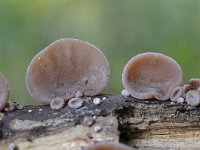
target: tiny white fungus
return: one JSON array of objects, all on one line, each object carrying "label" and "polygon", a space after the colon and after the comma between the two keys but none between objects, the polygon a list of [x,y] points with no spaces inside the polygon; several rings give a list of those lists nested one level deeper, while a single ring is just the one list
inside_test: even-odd
[{"label": "tiny white fungus", "polygon": [[93,100],[93,104],[96,105],[98,105],[102,102],[100,98],[94,98]]},{"label": "tiny white fungus", "polygon": [[123,89],[121,93],[121,95],[123,95],[125,97],[129,97],[130,95],[130,93],[125,89]]},{"label": "tiny white fungus", "polygon": [[105,100],[108,98],[104,97],[101,99]]},{"label": "tiny white fungus", "polygon": [[184,98],[180,97],[177,99],[177,103],[182,103],[180,104],[184,103]]}]

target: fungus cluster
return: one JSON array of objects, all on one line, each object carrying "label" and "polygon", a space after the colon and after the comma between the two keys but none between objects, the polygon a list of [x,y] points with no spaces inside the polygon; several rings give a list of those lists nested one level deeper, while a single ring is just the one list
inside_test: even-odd
[{"label": "fungus cluster", "polygon": [[183,103],[186,101],[189,105],[196,106],[200,105],[200,79],[196,78],[190,80],[186,85],[180,86],[182,82],[182,72],[181,68],[177,62],[171,58],[165,55],[158,53],[149,52],[147,53],[140,54],[134,57],[129,61],[125,67],[122,75],[122,79],[123,85],[125,89],[123,90],[121,94],[126,97],[130,96],[130,95],[136,98],[141,99],[149,99],[166,100],[170,99],[171,101],[179,103]]},{"label": "fungus cluster", "polygon": [[189,82],[181,87],[178,87],[174,88],[171,94],[170,99],[175,102],[180,103],[182,103],[187,102],[189,105],[196,106],[200,105],[200,79],[196,78],[192,78],[194,79],[190,79]]},{"label": "fungus cluster", "polygon": [[[54,42],[47,47],[43,50],[38,53],[32,60],[27,70],[26,79],[26,85],[29,92],[30,96],[37,100],[41,103],[46,104],[50,104],[54,108],[54,104],[62,105],[58,102],[50,103],[55,99],[59,98],[63,99],[67,101],[73,98],[80,98],[84,96],[92,96],[100,94],[104,91],[107,86],[109,79],[110,72],[109,68],[109,64],[106,58],[102,52],[97,48],[93,45],[86,42],[74,39],[61,39]],[[70,106],[78,102],[73,100],[74,101],[70,101]]]},{"label": "fungus cluster", "polygon": [[84,150],[132,150],[132,148],[124,145],[123,144],[111,143],[97,143],[99,144],[95,144],[91,146],[84,148]]}]

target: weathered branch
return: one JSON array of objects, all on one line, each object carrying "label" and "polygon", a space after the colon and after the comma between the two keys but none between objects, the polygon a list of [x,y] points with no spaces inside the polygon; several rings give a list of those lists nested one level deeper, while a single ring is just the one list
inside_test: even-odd
[{"label": "weathered branch", "polygon": [[[0,149],[6,149],[10,143],[15,143],[19,150],[61,149],[74,150],[92,143],[100,141],[111,141],[124,143],[138,149],[168,149],[172,148],[177,149],[200,149],[200,143],[198,142],[200,139],[200,109],[189,106],[185,104],[182,105],[178,104],[171,104],[170,101],[149,101],[139,100],[130,97],[126,98],[119,95],[111,96],[113,95],[102,95],[101,98],[104,97],[108,98],[99,105],[94,105],[92,102],[92,97],[88,98],[84,98],[85,102],[83,107],[79,109],[71,109],[67,106],[59,111],[52,111],[49,106],[25,106],[22,110],[18,110],[13,112],[6,112],[0,128]],[[86,124],[93,119],[96,123]],[[91,117],[83,118],[86,116],[90,116]]]}]

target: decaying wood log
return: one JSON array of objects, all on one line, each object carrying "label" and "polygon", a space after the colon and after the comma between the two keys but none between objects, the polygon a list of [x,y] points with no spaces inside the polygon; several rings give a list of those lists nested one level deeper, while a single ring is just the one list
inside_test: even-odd
[{"label": "decaying wood log", "polygon": [[89,144],[101,141],[111,141],[124,143],[131,146],[136,149],[200,149],[200,109],[183,104],[173,104],[169,101],[159,101],[153,100],[149,101],[139,100],[129,97],[128,98],[118,95],[102,95],[101,97],[107,97],[100,105],[94,105],[92,101],[94,97],[84,98],[84,106],[79,109],[71,109],[66,106],[62,109],[58,111],[51,110],[49,106],[44,105],[40,106],[25,106],[23,109],[12,112],[3,112],[5,116],[1,122],[0,133],[0,149],[3,150],[14,145],[20,150],[42,150],[46,149],[67,150],[77,150]]}]

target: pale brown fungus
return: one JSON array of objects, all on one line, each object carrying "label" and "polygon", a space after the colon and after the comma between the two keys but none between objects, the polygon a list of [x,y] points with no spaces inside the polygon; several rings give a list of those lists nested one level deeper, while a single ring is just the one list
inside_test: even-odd
[{"label": "pale brown fungus", "polygon": [[173,59],[165,55],[158,53],[149,52],[147,53],[140,54],[132,58],[127,64],[124,69],[122,76],[122,80],[124,88],[134,97],[140,99],[152,99],[154,98],[158,100],[166,100],[170,98],[170,94],[173,88],[177,87],[178,86],[182,83],[182,72],[181,68],[177,62]]},{"label": "pale brown fungus", "polygon": [[7,81],[3,75],[1,73],[0,75],[0,111],[2,111],[6,106],[8,102],[10,90],[9,89]]},{"label": "pale brown fungus", "polygon": [[84,99],[78,98],[73,98],[68,101],[68,106],[71,108],[77,109],[81,107],[82,107],[83,103],[84,103],[83,100]]},{"label": "pale brown fungus", "polygon": [[122,144],[120,144],[108,142],[109,143],[101,143],[95,144],[91,146],[84,148],[84,150],[132,150],[132,148],[124,145]]},{"label": "pale brown fungus", "polygon": [[187,98],[186,97],[187,92],[193,89],[192,85],[188,84],[185,84],[183,87],[183,96],[182,94],[183,98]]},{"label": "pale brown fungus", "polygon": [[193,78],[189,80],[189,84],[193,87],[194,90],[197,90],[200,86],[200,79],[196,78]]},{"label": "pale brown fungus", "polygon": [[60,98],[56,98],[52,100],[50,104],[51,109],[54,110],[58,110],[64,107],[65,103],[64,99]]},{"label": "pale brown fungus", "polygon": [[186,100],[189,105],[194,106],[198,106],[200,103],[200,95],[197,91],[193,90],[191,90],[187,93],[186,98]]},{"label": "pale brown fungus", "polygon": [[74,39],[61,39],[54,42],[47,47],[36,55],[31,62],[27,70],[26,81],[26,85],[29,92],[30,96],[42,103],[49,104],[53,98],[62,98],[68,100],[75,97],[77,91],[80,91],[84,93],[84,96],[92,96],[100,94],[104,91],[107,86],[109,78],[110,72],[109,68],[109,64],[106,58],[102,52],[97,48],[91,44],[86,42]]},{"label": "pale brown fungus", "polygon": [[170,95],[170,100],[173,101],[177,101],[178,97],[179,99],[183,94],[183,88],[181,87],[175,87],[172,91]]}]

